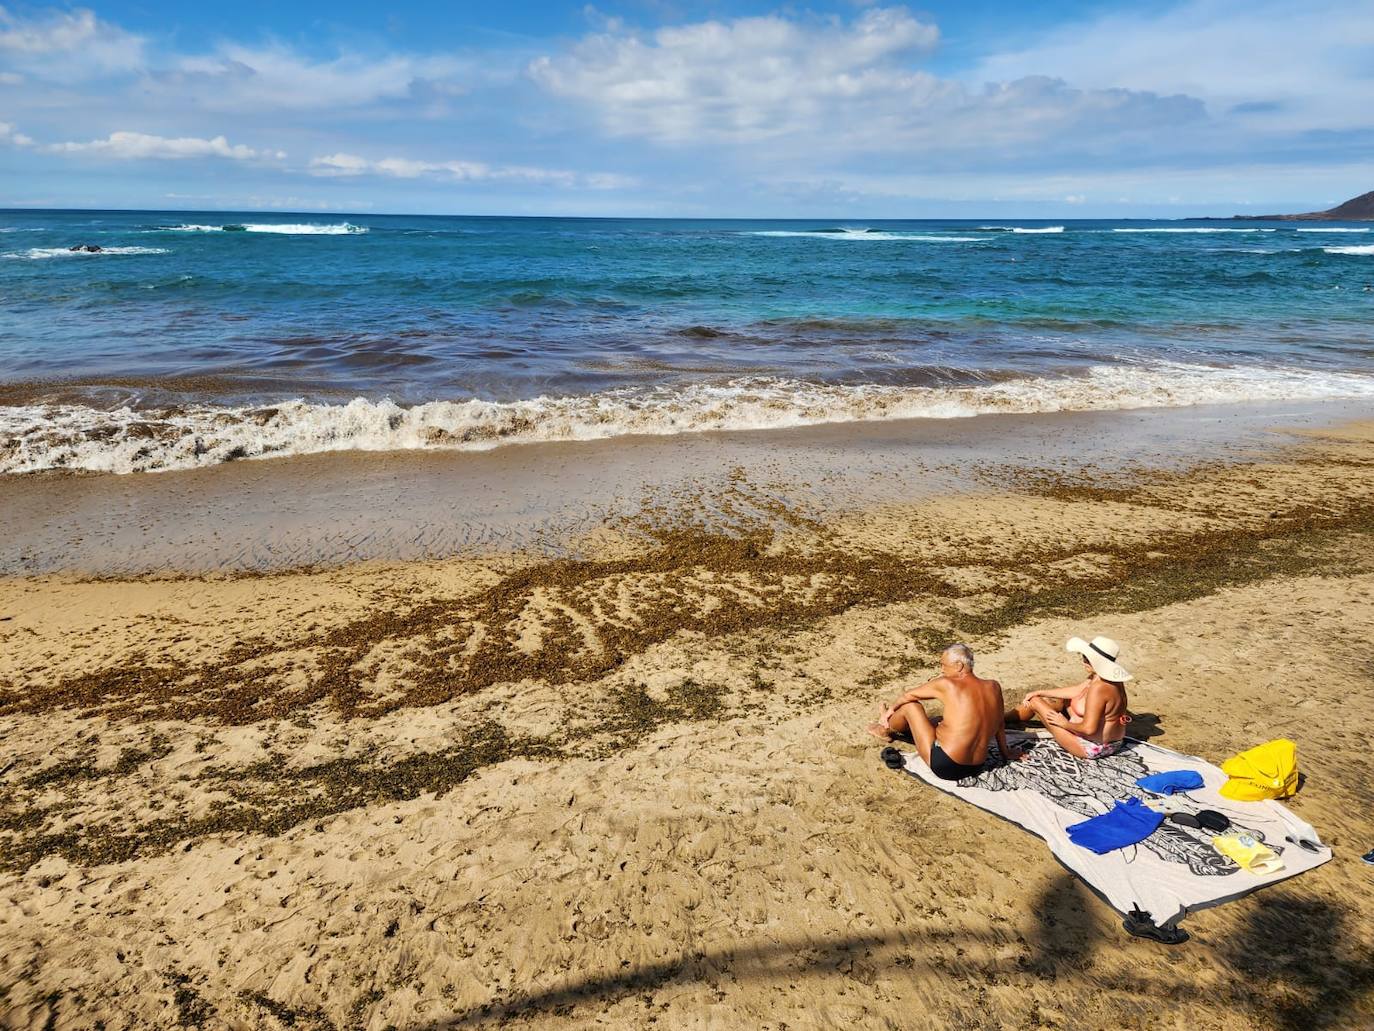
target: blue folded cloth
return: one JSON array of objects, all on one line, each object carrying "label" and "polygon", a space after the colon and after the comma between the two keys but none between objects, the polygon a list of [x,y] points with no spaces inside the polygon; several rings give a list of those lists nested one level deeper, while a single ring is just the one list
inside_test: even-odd
[{"label": "blue folded cloth", "polygon": [[1132,797],[1115,803],[1113,809],[1107,813],[1067,827],[1067,833],[1071,841],[1098,854],[1102,854],[1138,843],[1156,830],[1163,821],[1164,816],[1145,807],[1139,798]]},{"label": "blue folded cloth", "polygon": [[1194,770],[1177,770],[1148,775],[1137,780],[1136,785],[1152,793],[1160,795],[1171,795],[1176,791],[1187,791],[1201,788],[1205,785],[1202,776]]}]

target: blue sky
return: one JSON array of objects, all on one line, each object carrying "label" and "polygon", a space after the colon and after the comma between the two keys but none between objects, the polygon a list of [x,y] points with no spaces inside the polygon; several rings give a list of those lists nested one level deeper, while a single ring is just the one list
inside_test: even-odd
[{"label": "blue sky", "polygon": [[1004,3],[981,0],[920,5],[695,3],[652,0],[600,4],[281,3],[246,0],[230,5],[146,3],[0,5],[0,205],[374,212],[687,216],[1066,217],[1251,212],[1325,206],[1374,187],[1374,12],[1367,0]]}]

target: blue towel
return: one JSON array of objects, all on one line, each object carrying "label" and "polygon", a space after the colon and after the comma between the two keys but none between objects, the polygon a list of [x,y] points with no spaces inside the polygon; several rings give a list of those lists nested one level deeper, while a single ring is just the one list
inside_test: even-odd
[{"label": "blue towel", "polygon": [[1098,854],[1102,854],[1138,843],[1156,830],[1163,821],[1164,816],[1145,807],[1139,798],[1132,797],[1123,802],[1116,802],[1113,809],[1107,813],[1067,827],[1067,833],[1071,841]]},{"label": "blue towel", "polygon": [[1191,770],[1177,770],[1148,775],[1137,780],[1136,785],[1157,795],[1171,795],[1176,791],[1186,791],[1202,788],[1205,784],[1200,774]]}]

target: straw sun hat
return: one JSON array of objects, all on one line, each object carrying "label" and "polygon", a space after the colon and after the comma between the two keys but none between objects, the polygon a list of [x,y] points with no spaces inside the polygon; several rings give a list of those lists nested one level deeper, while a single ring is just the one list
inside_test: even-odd
[{"label": "straw sun hat", "polygon": [[1088,642],[1078,637],[1070,638],[1066,644],[1066,651],[1082,655],[1097,674],[1105,680],[1122,683],[1133,679],[1132,674],[1116,661],[1121,649],[1115,640],[1099,635]]}]

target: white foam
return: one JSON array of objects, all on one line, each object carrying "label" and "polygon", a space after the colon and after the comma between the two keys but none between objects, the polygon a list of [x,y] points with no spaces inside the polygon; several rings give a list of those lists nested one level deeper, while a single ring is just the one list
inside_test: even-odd
[{"label": "white foam", "polygon": [[1229,228],[1207,227],[1160,227],[1142,228],[1133,227],[1129,228],[1114,228],[1110,232],[1119,233],[1166,233],[1189,234],[1231,233],[1263,233],[1278,232],[1273,228]]},{"label": "white foam", "polygon": [[974,237],[931,234],[899,233],[861,229],[844,229],[840,231],[789,231],[777,230],[748,232],[744,235],[767,237],[815,238],[830,240],[871,241],[949,242],[980,242],[980,238]]},{"label": "white foam", "polygon": [[981,230],[1010,232],[1016,234],[1053,234],[1062,233],[1066,230],[1063,225],[1043,227],[1029,227],[986,225],[977,227]]},{"label": "white foam", "polygon": [[346,235],[367,233],[369,229],[365,226],[360,226],[345,222],[333,224],[263,223],[231,223],[223,225],[185,224],[173,226],[158,227],[158,231],[182,232],[231,232],[270,233],[290,235]]},{"label": "white foam", "polygon": [[1374,398],[1374,376],[1277,368],[1224,368],[1177,364],[1154,367],[1098,365],[1079,377],[1031,378],[957,387],[900,387],[880,385],[822,385],[775,379],[748,379],[719,384],[509,402],[435,401],[407,408],[388,401],[355,400],[339,406],[293,400],[265,409],[201,406],[168,411],[101,410],[79,405],[0,406],[0,474],[59,468],[121,473],[205,467],[229,460],[352,450],[379,451],[423,448],[481,450],[509,443],[589,440],[636,434],[663,435],[704,431],[769,429],[817,424],[913,418],[957,418],[989,413],[1039,413],[1341,397]]},{"label": "white foam", "polygon": [[69,257],[101,257],[107,255],[152,255],[170,253],[166,248],[125,246],[123,247],[102,247],[100,251],[72,250],[66,247],[46,248],[30,248],[25,251],[3,253],[0,257],[13,260],[40,260]]},{"label": "white foam", "polygon": [[1353,245],[1351,246],[1342,246],[1328,247],[1322,248],[1325,252],[1331,254],[1354,255],[1374,255],[1374,245]]},{"label": "white foam", "polygon": [[243,231],[255,233],[272,233],[294,235],[345,235],[367,233],[369,228],[348,223],[330,224],[272,224],[243,224]]},{"label": "white foam", "polygon": [[1306,233],[1368,233],[1372,229],[1368,228],[1330,227],[1311,227],[1309,228],[1300,228],[1296,229],[1297,232]]}]

